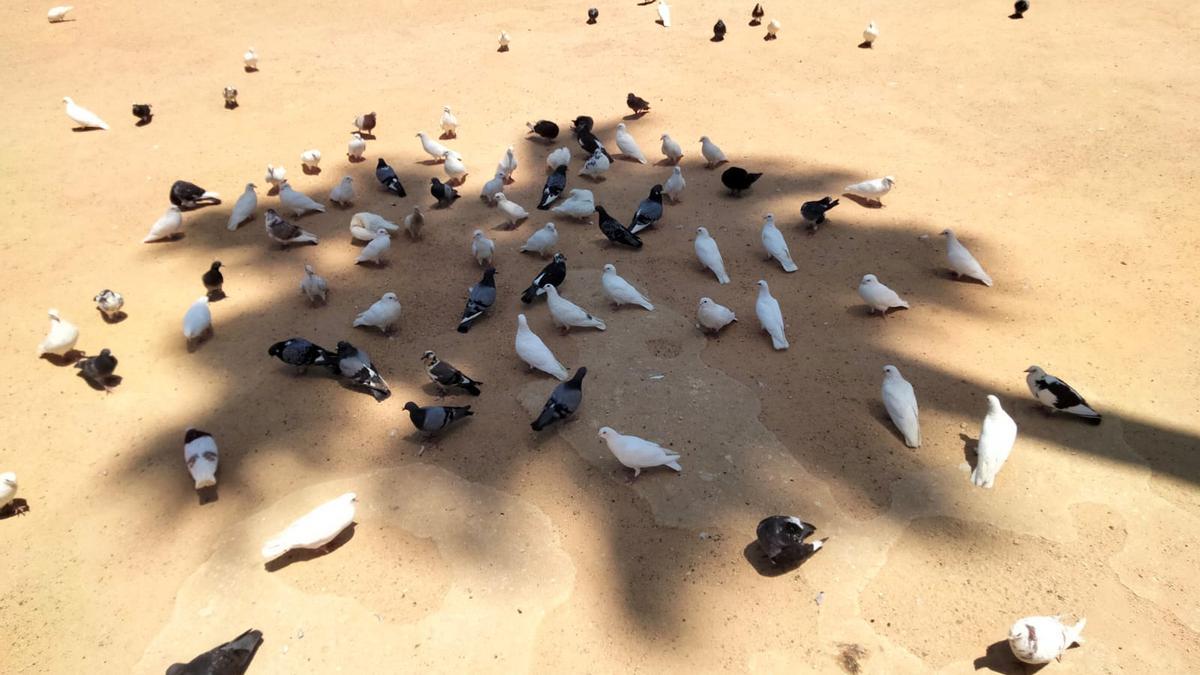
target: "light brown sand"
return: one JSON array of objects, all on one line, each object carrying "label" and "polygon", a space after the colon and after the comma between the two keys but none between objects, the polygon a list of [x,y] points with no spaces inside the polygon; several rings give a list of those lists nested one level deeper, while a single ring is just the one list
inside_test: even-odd
[{"label": "light brown sand", "polygon": [[[0,154],[7,412],[0,469],[17,471],[30,513],[1,521],[0,625],[4,672],[154,673],[255,626],[267,636],[251,672],[576,671],[966,672],[978,667],[1017,673],[1001,641],[1014,618],[1030,614],[1087,615],[1086,643],[1052,668],[1061,673],[1193,672],[1200,657],[1200,497],[1195,218],[1198,82],[1195,3],[1038,3],[1025,21],[1008,21],[1006,3],[767,3],[785,29],[773,44],[745,25],[751,3],[676,2],[672,29],[655,25],[653,8],[598,0],[600,25],[584,25],[586,2],[240,3],[87,3],[66,24],[47,25],[43,7],[11,2],[0,8],[7,117]],[[555,382],[527,372],[511,351],[518,294],[543,262],[514,251],[545,215],[497,238],[501,300],[467,337],[454,332],[465,289],[480,275],[468,252],[469,232],[501,221],[475,197],[508,144],[521,162],[509,194],[531,210],[543,184],[545,147],[523,139],[525,121],[590,114],[610,147],[630,89],[652,101],[653,112],[627,124],[654,162],[662,132],[684,143],[687,190],[638,252],[607,248],[596,229],[557,219],[571,270],[563,292],[609,321],[609,331],[555,335],[544,305],[529,310],[531,323],[569,367],[590,367],[579,419],[536,437],[525,426]],[[434,132],[442,104],[454,105],[470,177],[453,209],[430,212],[423,242],[395,241],[389,267],[356,269],[346,223],[360,209],[399,219],[415,204],[431,204],[416,131]],[[295,187],[321,200],[343,175],[355,176],[359,203],[298,221],[323,237],[320,246],[282,252],[267,244],[260,217],[229,233],[227,210],[247,180],[261,184],[266,163],[284,164]],[[268,344],[295,334],[330,346],[346,337],[372,354],[396,393],[382,405],[316,375],[297,379],[265,354]],[[263,539],[312,506],[351,488],[362,496],[354,535],[332,553],[266,573],[256,555]],[[420,455],[402,403],[434,400],[417,357],[430,348],[486,383],[473,418]],[[792,512],[816,523],[830,546],[795,573],[762,577],[746,558],[759,517]],[[68,368],[33,359],[51,306],[82,328],[82,350],[113,349],[125,380],[111,396],[91,390]],[[992,492],[970,486],[966,459],[989,393],[998,393],[1022,431]],[[605,424],[666,443],[683,453],[683,476],[651,471],[632,485],[594,435]],[[1029,401],[1021,371],[1033,362],[1067,379],[1107,415],[1099,428],[1045,415]],[[223,193],[226,204],[187,214],[187,238],[171,244],[140,245],[177,177]],[[878,402],[880,367],[897,364],[920,396],[924,447],[905,449]],[[815,237],[797,227],[799,203],[887,173],[899,182],[881,210],[844,202]],[[189,355],[179,325],[210,260],[225,261],[228,299],[213,305],[216,337]],[[619,162],[598,187],[572,176],[570,186],[587,186],[622,220],[669,168]],[[181,458],[186,426],[213,432],[221,449],[219,501],[199,506]],[[767,174],[743,199],[729,199],[698,157],[706,133],[739,165]],[[998,282],[994,288],[947,279],[938,232],[952,226]],[[767,278],[785,313],[792,349],[774,354],[753,319],[754,280]],[[598,271],[606,261],[649,294],[658,310],[610,309],[599,297]],[[352,317],[389,289],[405,304],[403,326],[392,339],[349,327]],[[853,288],[870,271],[913,303],[885,321],[867,317]],[[758,230],[764,213],[775,212],[801,271],[789,276],[761,258]],[[719,241],[734,283],[721,287],[694,263],[691,238],[705,224]],[[700,295],[731,305],[743,320],[713,340],[691,326]],[[362,165],[344,161],[351,119],[373,108],[380,122]],[[113,125],[109,132],[71,133],[59,99],[69,94]],[[296,291],[304,261],[330,279],[330,305],[310,310]],[[107,326],[89,300],[105,286],[126,294],[128,320]],[[378,156],[396,166],[411,196],[392,200],[372,178]],[[303,176],[297,156],[312,146],[325,154],[320,176]],[[869,18],[882,28],[876,50],[854,48]],[[135,129],[129,103],[153,103],[154,123]],[[251,44],[261,52],[260,73],[242,73],[240,54]],[[724,44],[709,44],[710,26],[722,16],[731,30]],[[240,89],[240,109],[223,110],[221,88]],[[512,52],[495,52],[501,28],[513,34]]]}]

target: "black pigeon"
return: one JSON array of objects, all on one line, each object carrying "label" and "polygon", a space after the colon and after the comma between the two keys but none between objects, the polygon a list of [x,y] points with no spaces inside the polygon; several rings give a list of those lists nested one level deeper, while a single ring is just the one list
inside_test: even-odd
[{"label": "black pigeon", "polygon": [[636,114],[647,112],[650,110],[650,103],[631,92],[627,94],[626,105]]},{"label": "black pigeon", "polygon": [[713,37],[712,41],[719,42],[724,40],[727,30],[726,26],[722,20],[718,20],[713,28]]},{"label": "black pigeon", "polygon": [[202,276],[202,282],[206,288],[208,297],[210,301],[218,300],[225,297],[223,289],[223,275],[220,271],[222,264],[220,261],[214,261],[206,272]]},{"label": "black pigeon", "polygon": [[756,4],[752,11],[752,19],[749,25],[754,26],[760,25],[762,19],[765,15],[765,11],[761,4],[757,3]]},{"label": "black pigeon", "polygon": [[474,415],[470,406],[439,406],[421,407],[410,401],[405,404],[404,409],[409,412],[411,421],[414,427],[420,431],[429,434],[436,433],[446,428],[456,421]]},{"label": "black pigeon", "polygon": [[458,332],[466,334],[474,323],[494,304],[496,297],[496,290],[494,278],[496,271],[493,267],[488,267],[479,283],[471,287],[463,314],[457,328]]},{"label": "black pigeon", "polygon": [[591,25],[596,23],[599,15],[598,9],[594,7],[588,9],[587,13],[588,19],[587,23]]},{"label": "black pigeon", "polygon": [[827,196],[819,200],[804,202],[801,207],[801,215],[806,224],[809,226],[810,230],[815,231],[817,227],[825,222],[825,213],[839,204],[839,200]]},{"label": "black pigeon", "polygon": [[550,206],[560,195],[565,189],[567,180],[566,176],[567,168],[566,164],[557,167],[553,173],[546,179],[540,203],[538,204],[537,209],[542,210],[548,210]]},{"label": "black pigeon", "polygon": [[584,115],[581,115],[572,120],[572,131],[577,135],[584,131],[590,131],[594,125],[594,121],[592,117]]},{"label": "black pigeon", "polygon": [[132,114],[139,119],[138,126],[142,126],[150,123],[153,115],[149,104],[132,104]]},{"label": "black pigeon", "polygon": [[559,134],[559,128],[557,124],[548,120],[540,120],[534,124],[526,123],[530,131],[547,140],[555,140]]},{"label": "black pigeon", "polygon": [[433,351],[426,351],[421,357],[426,366],[427,373],[431,380],[442,390],[451,387],[461,387],[473,396],[479,396],[481,392],[478,387],[482,383],[467,376],[447,362],[440,360]]},{"label": "black pigeon", "polygon": [[171,186],[169,195],[170,203],[185,210],[195,208],[202,202],[214,204],[220,204],[217,193],[208,192],[193,183],[177,179]]},{"label": "black pigeon", "polygon": [[600,140],[588,129],[576,130],[576,137],[580,147],[584,150],[588,157],[592,156],[597,149],[600,149],[603,155],[611,161],[613,161],[612,157],[607,151]]},{"label": "black pigeon", "polygon": [[538,418],[530,424],[533,431],[540,431],[554,422],[565,418],[575,413],[582,401],[582,382],[587,373],[587,367],[579,367],[571,379],[556,386],[551,394]]},{"label": "black pigeon", "polygon": [[380,403],[392,394],[386,383],[372,365],[369,355],[364,351],[345,341],[338,341],[337,352],[327,364],[334,373],[348,380],[355,385],[369,390],[370,394]]},{"label": "black pigeon", "polygon": [[629,229],[632,234],[636,234],[654,225],[663,215],[662,185],[656,184],[651,189],[648,197],[640,203],[631,221]]},{"label": "black pigeon", "polygon": [[396,173],[393,168],[389,166],[383,158],[379,158],[376,170],[376,176],[379,182],[390,192],[400,197],[406,197],[406,193]]},{"label": "black pigeon", "polygon": [[558,288],[565,279],[567,269],[565,256],[561,253],[555,253],[553,260],[542,269],[524,292],[521,299],[524,304],[531,304],[537,295],[541,293],[540,289],[547,283]]},{"label": "black pigeon", "polygon": [[199,655],[186,664],[175,663],[166,670],[166,675],[244,675],[263,641],[262,631],[251,629],[232,640]]},{"label": "black pigeon", "polygon": [[1013,19],[1022,19],[1024,13],[1028,11],[1030,6],[1028,0],[1017,0],[1014,5],[1014,13],[1008,18]]},{"label": "black pigeon", "polygon": [[76,363],[75,367],[80,369],[84,377],[94,384],[104,387],[106,391],[111,391],[107,381],[114,374],[118,361],[111,353],[110,349],[104,348],[99,355],[82,359]]},{"label": "black pigeon", "polygon": [[635,248],[642,248],[642,242],[639,237],[633,234],[618,221],[610,216],[601,205],[596,205],[596,211],[599,215],[599,227],[601,231],[609,241]]},{"label": "black pigeon", "polygon": [[732,194],[736,196],[741,192],[750,188],[751,185],[763,175],[762,173],[750,173],[739,167],[731,167],[723,172],[721,179],[725,187],[729,188]]},{"label": "black pigeon", "polygon": [[277,358],[287,364],[297,367],[302,374],[308,367],[316,365],[328,366],[337,360],[337,355],[303,338],[295,337],[274,344],[268,349],[268,354]]},{"label": "black pigeon", "polygon": [[783,562],[799,562],[813,554],[822,547],[827,539],[807,543],[803,540],[816,532],[816,527],[791,516],[771,516],[762,520],[757,527],[757,541],[762,550],[774,565]]},{"label": "black pigeon", "polygon": [[443,183],[434,176],[431,180],[430,194],[436,199],[439,207],[444,208],[448,207],[461,196],[451,185]]}]

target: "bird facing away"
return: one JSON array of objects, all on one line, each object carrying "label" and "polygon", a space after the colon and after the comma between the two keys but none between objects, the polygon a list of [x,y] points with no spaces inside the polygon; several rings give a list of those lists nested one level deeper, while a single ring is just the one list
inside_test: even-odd
[{"label": "bird facing away", "polygon": [[1091,407],[1081,395],[1068,384],[1056,377],[1047,373],[1038,365],[1032,365],[1024,371],[1027,373],[1026,382],[1031,393],[1037,401],[1054,412],[1062,412],[1080,417],[1096,425],[1101,422],[1101,415]]},{"label": "bird facing away", "polygon": [[720,284],[730,284],[730,278],[726,272],[721,254],[718,246],[705,227],[698,227],[694,245],[696,256],[703,267],[712,271]]},{"label": "bird facing away", "polygon": [[376,113],[372,111],[368,113],[357,116],[354,122],[354,124],[359,134],[363,134],[373,136],[373,129],[375,128],[377,121]]},{"label": "bird facing away", "polygon": [[422,407],[409,400],[404,406],[404,410],[409,412],[410,420],[415,428],[422,433],[432,435],[445,429],[455,422],[475,414],[471,410],[471,406],[436,406]]},{"label": "bird facing away", "polygon": [[259,59],[255,49],[251,46],[243,55],[244,69],[248,72],[253,72],[258,70],[258,61]]},{"label": "bird facing away", "polygon": [[557,421],[564,419],[574,414],[582,404],[582,382],[587,373],[587,367],[580,367],[569,380],[557,385],[546,402],[538,418],[531,423],[531,428],[535,431],[540,431]]},{"label": "bird facing away", "polygon": [[621,244],[634,248],[641,248],[643,244],[639,237],[631,232],[617,220],[609,215],[602,205],[596,205],[595,209],[599,216],[598,225],[601,231],[610,242]]},{"label": "bird facing away", "polygon": [[729,161],[721,149],[706,136],[702,136],[699,140],[701,144],[701,152],[706,161],[706,168],[714,168]]},{"label": "bird facing away", "polygon": [[457,332],[466,334],[469,330],[484,314],[494,304],[496,297],[496,289],[494,277],[496,273],[495,267],[487,267],[480,282],[469,289],[465,308],[457,328]]},{"label": "bird facing away", "polygon": [[681,167],[675,166],[672,170],[672,175],[665,181],[663,190],[668,196],[673,203],[679,203],[681,194],[686,185],[686,182],[683,177]]},{"label": "bird facing away", "polygon": [[366,142],[359,133],[355,132],[348,143],[347,150],[347,155],[351,162],[363,160],[363,155],[367,146]]},{"label": "bird facing away", "polygon": [[226,86],[223,90],[223,95],[225,108],[231,110],[236,109],[239,105],[237,100],[238,90],[231,86]]},{"label": "bird facing away", "polygon": [[202,296],[189,306],[183,319],[183,333],[190,347],[196,340],[212,331],[212,319],[207,296]]},{"label": "bird facing away", "polygon": [[1061,616],[1032,616],[1017,620],[1010,629],[1008,639],[1010,647],[1015,657],[1021,662],[1033,665],[1045,664],[1056,659],[1060,660],[1065,652],[1074,644],[1084,644],[1081,633],[1086,624],[1086,618],[1082,618],[1072,626],[1067,626],[1061,622]]},{"label": "bird facing away", "polygon": [[450,150],[446,150],[443,156],[443,169],[452,184],[461,185],[465,180],[468,175],[467,168],[459,156]]},{"label": "bird facing away", "polygon": [[273,209],[267,209],[264,219],[264,226],[268,237],[285,248],[293,244],[307,243],[318,244],[317,236],[287,221]]},{"label": "bird facing away", "polygon": [[569,148],[565,146],[561,146],[547,154],[547,166],[550,171],[557,171],[560,167],[569,166],[571,156],[571,152]]},{"label": "bird facing away", "polygon": [[723,172],[721,178],[722,184],[729,189],[732,195],[739,196],[742,191],[746,190],[764,174],[760,173],[751,173],[740,167],[730,167]]},{"label": "bird facing away", "polygon": [[881,390],[881,397],[888,415],[903,437],[906,445],[911,448],[921,447],[921,438],[919,424],[919,408],[913,387],[900,373],[894,365],[884,365],[883,370],[883,380]]},{"label": "bird facing away", "polygon": [[71,97],[64,97],[65,109],[66,115],[76,124],[75,128],[82,129],[94,128],[108,130],[109,126],[97,115],[86,108],[75,103]]},{"label": "bird facing away", "polygon": [[531,304],[536,297],[543,294],[542,287],[546,284],[557,286],[561,285],[565,279],[567,270],[566,263],[566,257],[560,252],[556,252],[553,259],[535,276],[530,285],[524,292],[521,299],[524,304]]},{"label": "bird facing away", "polygon": [[818,226],[824,223],[826,219],[826,212],[835,207],[839,204],[839,200],[826,196],[818,200],[804,202],[801,207],[801,215],[804,222],[808,227],[811,232],[816,232]]},{"label": "bird facing away", "polygon": [[302,166],[306,171],[306,173],[319,173],[319,167],[322,156],[321,152],[317,149],[310,149],[303,152],[300,156]]},{"label": "bird facing away", "polygon": [[197,490],[217,485],[216,473],[218,469],[219,457],[218,448],[215,440],[210,433],[194,428],[189,428],[185,431],[184,446],[184,456],[186,465]]},{"label": "bird facing away", "polygon": [[909,308],[908,302],[904,300],[894,291],[880,282],[874,274],[866,274],[861,280],[858,289],[860,296],[867,305],[871,314],[877,311],[886,319],[888,309],[900,307],[905,309]]},{"label": "bird facing away", "polygon": [[781,29],[781,21],[774,19],[768,23],[767,29],[767,33],[764,39],[768,41],[777,39],[778,33]]},{"label": "bird facing away", "polygon": [[667,134],[664,134],[659,137],[662,142],[661,147],[661,151],[670,164],[678,164],[683,156],[682,148],[678,142],[673,139]]},{"label": "bird facing away", "polygon": [[315,304],[319,301],[323,303],[326,301],[328,289],[327,281],[322,277],[316,274],[312,265],[305,263],[304,268],[305,274],[302,280],[300,287],[301,292],[305,294],[311,304]]},{"label": "bird facing away", "polygon": [[886,177],[861,182],[845,186],[844,193],[857,196],[865,199],[871,202],[882,205],[881,198],[892,190],[895,184],[895,179],[891,176],[884,176]]},{"label": "bird facing away", "polygon": [[504,173],[504,180],[506,184],[514,182],[513,175],[518,166],[518,162],[515,157],[513,146],[509,145],[506,149],[505,153],[501,160],[497,166],[497,171]]},{"label": "bird facing away", "polygon": [[760,25],[762,19],[765,15],[765,11],[760,3],[756,3],[751,13],[752,19],[749,25],[754,26]]},{"label": "bird facing away", "polygon": [[435,352],[430,350],[424,352],[421,358],[426,367],[427,375],[444,395],[446,389],[452,387],[458,387],[463,389],[473,396],[479,396],[481,392],[478,385],[484,384],[469,377],[460,371],[451,364],[438,358]]},{"label": "bird facing away", "polygon": [[713,37],[711,41],[716,42],[720,42],[724,40],[727,30],[727,28],[723,20],[718,20],[713,27]]},{"label": "bird facing away", "polygon": [[565,334],[573,327],[594,328],[602,331],[606,330],[606,324],[601,320],[569,300],[559,295],[556,287],[550,284],[546,284],[541,288],[547,296],[547,303],[553,322],[561,328]]},{"label": "bird facing away", "polygon": [[257,207],[257,195],[255,190],[256,186],[252,183],[247,183],[243,192],[236,201],[231,211],[227,226],[227,230],[234,231],[244,222],[254,218],[254,213]]},{"label": "bird facing away", "polygon": [[566,179],[567,166],[563,165],[558,167],[551,175],[547,177],[543,190],[541,199],[537,207],[540,210],[548,210],[550,206],[561,194],[565,190],[567,178]]},{"label": "bird facing away", "polygon": [[220,204],[219,193],[207,191],[205,189],[187,181],[177,180],[172,185],[169,192],[169,200],[171,204],[188,211],[201,205],[216,204]]},{"label": "bird facing away", "polygon": [[870,21],[863,32],[863,41],[860,45],[860,47],[867,48],[873,48],[873,44],[879,34],[878,28],[874,21]]},{"label": "bird facing away", "polygon": [[269,347],[268,354],[277,358],[284,363],[295,367],[299,373],[305,372],[309,366],[329,366],[336,358],[336,354],[303,338],[295,337],[275,343]]},{"label": "bird facing away", "polygon": [[827,539],[810,542],[804,541],[816,531],[816,527],[795,517],[778,515],[762,519],[756,529],[757,544],[773,565],[783,564],[796,564],[811,556],[823,547]]},{"label": "bird facing away", "polygon": [[552,121],[546,120],[540,120],[535,123],[527,123],[529,131],[548,141],[552,141],[557,138],[560,132],[558,125]]},{"label": "bird facing away", "polygon": [[518,324],[515,341],[515,349],[518,356],[528,365],[530,370],[540,370],[562,381],[566,381],[568,377],[568,370],[559,361],[541,339],[528,326],[526,316],[522,313],[517,316]]},{"label": "bird facing away", "polygon": [[138,126],[143,126],[150,123],[153,116],[150,104],[132,104],[132,114],[139,119]]},{"label": "bird facing away", "polygon": [[263,180],[274,187],[278,188],[286,178],[286,169],[282,166],[277,166],[269,163],[266,168],[266,172]]},{"label": "bird facing away", "polygon": [[508,33],[503,30],[498,37],[499,47],[498,51],[503,52],[509,51],[510,47],[511,39]]},{"label": "bird facing away", "polygon": [[263,640],[262,632],[252,628],[233,639],[199,655],[186,664],[177,663],[170,666],[165,675],[244,675]]},{"label": "bird facing away", "polygon": [[1013,19],[1022,19],[1025,12],[1029,11],[1030,3],[1026,0],[1017,0],[1014,4],[1014,13],[1008,18]]},{"label": "bird facing away", "polygon": [[578,175],[586,176],[596,181],[605,180],[604,175],[611,166],[611,161],[608,156],[603,150],[598,148],[593,153],[585,162]]},{"label": "bird facing away", "polygon": [[105,319],[111,321],[120,317],[124,303],[123,296],[118,292],[108,289],[104,289],[94,297],[98,310],[104,315]]},{"label": "bird facing away", "polygon": [[103,348],[99,355],[82,359],[76,363],[75,367],[81,370],[82,376],[90,382],[103,388],[106,392],[111,391],[110,380],[114,374],[118,363],[117,359],[108,348]]},{"label": "bird facing away", "polygon": [[172,205],[155,221],[142,243],[148,243],[166,240],[171,240],[181,237],[183,233],[183,221],[180,207]]},{"label": "bird facing away", "polygon": [[762,243],[768,259],[774,258],[779,262],[785,272],[795,272],[798,268],[792,259],[785,239],[775,224],[773,214],[767,214],[764,219],[761,235]]},{"label": "bird facing away", "polygon": [[669,28],[672,24],[671,19],[671,9],[666,0],[658,0],[657,11],[659,17],[659,21],[665,28]]},{"label": "bird facing away", "polygon": [[977,464],[971,475],[972,484],[980,487],[992,488],[996,477],[1010,454],[1016,439],[1017,427],[1014,421],[1002,408],[998,398],[994,395],[987,395],[988,411],[982,423],[977,449]]},{"label": "bird facing away", "polygon": [[967,277],[975,279],[990,287],[994,284],[991,277],[985,272],[980,264],[963,244],[958,239],[951,229],[947,228],[940,233],[946,237],[947,245],[946,255],[949,267],[955,273],[956,277]]},{"label": "bird facing away", "polygon": [[489,180],[481,187],[480,198],[489,205],[495,205],[495,195],[503,190],[505,183],[505,179],[504,172],[498,168],[493,178]]},{"label": "bird facing away", "polygon": [[657,183],[651,189],[648,195],[638,206],[628,228],[632,234],[637,234],[646,229],[653,226],[662,217],[664,212],[662,196],[663,186]]},{"label": "bird facing away", "polygon": [[758,288],[758,296],[756,300],[756,313],[763,331],[767,332],[771,338],[773,349],[778,350],[786,350],[789,346],[784,330],[784,323],[779,303],[770,293],[768,284],[764,279],[757,282]]},{"label": "bird facing away", "polygon": [[342,531],[354,522],[357,498],[355,493],[349,492],[319,506],[294,521],[283,532],[264,543],[261,553],[266,562],[277,559],[293,549],[321,549],[334,540]]},{"label": "bird facing away", "polygon": [[588,9],[587,14],[588,18],[587,23],[590,25],[596,24],[599,14],[598,8],[592,7]]},{"label": "bird facing away", "polygon": [[374,367],[368,354],[364,351],[345,341],[338,341],[336,357],[329,365],[331,371],[353,385],[368,390],[377,402],[382,402],[390,396],[391,392],[384,380]]},{"label": "bird facing away", "polygon": [[67,14],[75,8],[72,6],[55,6],[50,9],[47,14],[48,23],[56,23],[66,21]]},{"label": "bird facing away", "polygon": [[634,480],[638,477],[643,470],[660,466],[665,466],[679,473],[683,470],[679,463],[680,455],[653,442],[631,435],[623,435],[606,425],[599,430],[598,435],[606,444],[611,453],[626,467],[634,470]]},{"label": "bird facing away", "polygon": [[73,324],[61,318],[59,311],[51,308],[48,312],[51,323],[49,332],[39,345],[37,355],[49,354],[61,357],[65,356],[74,349],[79,336],[79,329]]},{"label": "bird facing away", "polygon": [[406,197],[406,193],[396,173],[393,168],[389,166],[383,158],[379,158],[377,162],[376,175],[378,181],[387,191],[400,197]]},{"label": "bird facing away", "polygon": [[402,306],[394,292],[387,292],[367,309],[358,315],[352,323],[352,327],[374,327],[386,334],[398,323],[402,312]]},{"label": "bird facing away", "polygon": [[604,265],[601,280],[602,289],[606,297],[617,307],[624,304],[630,304],[640,306],[647,310],[653,311],[654,307],[646,297],[631,284],[618,274],[614,265],[610,263]]},{"label": "bird facing away", "polygon": [[650,110],[650,104],[645,100],[631,92],[627,94],[626,105],[632,110],[634,114],[642,114]]},{"label": "bird facing away", "polygon": [[719,304],[707,297],[702,297],[699,302],[697,310],[697,320],[699,325],[706,333],[715,334],[727,325],[737,321],[735,313],[728,308]]},{"label": "bird facing away", "polygon": [[490,265],[494,256],[495,246],[494,240],[487,238],[481,229],[476,229],[472,236],[471,252],[480,266]]},{"label": "bird facing away", "polygon": [[424,225],[424,217],[419,206],[414,206],[412,212],[405,216],[404,221],[405,230],[411,240],[419,240],[422,236],[421,231]]},{"label": "bird facing away", "polygon": [[511,227],[515,227],[522,221],[529,217],[529,213],[526,209],[515,202],[509,200],[505,194],[503,192],[495,194],[496,204],[499,211],[505,216],[507,224]]}]

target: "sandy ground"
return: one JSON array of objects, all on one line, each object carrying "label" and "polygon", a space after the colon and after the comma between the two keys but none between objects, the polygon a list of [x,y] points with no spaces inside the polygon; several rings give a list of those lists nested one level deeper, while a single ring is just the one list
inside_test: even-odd
[{"label": "sandy ground", "polygon": [[[677,1],[673,28],[655,25],[653,8],[598,0],[600,24],[584,25],[585,2],[240,3],[86,3],[68,24],[47,25],[42,4],[6,3],[0,10],[8,120],[0,135],[3,211],[6,421],[0,469],[17,471],[29,513],[0,521],[5,550],[0,603],[6,673],[153,673],[256,626],[267,638],[250,672],[540,671],[1019,672],[1001,641],[1014,618],[1037,613],[1088,617],[1087,643],[1050,668],[1061,673],[1194,672],[1200,662],[1200,417],[1197,405],[1197,230],[1188,199],[1198,182],[1196,3],[1038,3],[1025,21],[1006,20],[1007,3],[768,3],[785,28],[773,44],[746,24],[750,3]],[[468,250],[470,231],[502,220],[475,197],[508,144],[521,162],[509,195],[531,209],[542,187],[546,146],[524,139],[525,121],[590,114],[610,147],[630,89],[652,101],[653,112],[627,124],[654,162],[662,132],[684,143],[687,190],[638,252],[608,248],[595,227],[558,220],[570,272],[563,292],[609,321],[609,331],[555,335],[543,302],[528,311],[531,323],[569,367],[590,367],[579,419],[537,436],[526,425],[555,382],[525,370],[511,350],[520,291],[543,263],[515,249],[547,217],[539,212],[515,232],[496,231],[501,300],[468,336],[454,332],[465,289],[480,276]],[[429,212],[424,241],[396,240],[386,268],[355,268],[346,223],[355,210],[393,217],[432,202],[416,130],[434,132],[442,104],[452,104],[463,126],[453,146],[472,170],[457,205]],[[232,199],[270,163],[285,165],[295,187],[321,200],[344,174],[356,178],[359,202],[298,221],[323,237],[319,246],[280,252],[263,236],[261,210],[278,202],[261,190],[259,216],[235,233],[224,229]],[[344,338],[370,351],[396,393],[382,405],[315,373],[298,379],[265,354],[268,344],[296,334],[330,346]],[[361,495],[357,526],[334,552],[265,572],[256,552],[264,539],[308,508],[351,488]],[[486,383],[472,419],[424,450],[400,407],[435,400],[418,358],[429,348]],[[51,306],[79,326],[83,351],[114,350],[124,382],[109,396],[34,354]],[[770,577],[749,545],[760,517],[791,512],[817,524],[829,547],[796,571]],[[992,491],[973,488],[966,477],[987,394],[996,392],[1021,428],[1017,446]],[[658,440],[682,452],[683,475],[652,471],[632,484],[594,434],[602,424]],[[1107,416],[1099,428],[1041,413],[1027,396],[1022,370],[1034,362],[1067,379]],[[171,244],[139,244],[179,177],[223,193],[225,204],[186,214],[187,237]],[[880,367],[897,364],[920,396],[924,447],[904,448],[879,403]],[[798,227],[799,203],[887,173],[899,182],[880,210],[843,202],[815,237]],[[211,260],[225,261],[228,298],[214,305],[215,338],[189,354],[179,324]],[[588,186],[622,220],[669,167],[621,162],[595,187],[572,175],[570,187]],[[219,500],[201,506],[182,462],[183,429],[193,425],[215,434],[221,453]],[[741,199],[728,198],[698,157],[703,133],[763,179]],[[939,231],[952,226],[998,282],[994,288],[948,279]],[[765,277],[782,305],[792,349],[775,354],[754,321],[754,281]],[[404,303],[403,327],[391,338],[349,326],[352,317],[389,289]],[[607,308],[597,280],[606,261],[649,294],[657,311]],[[870,271],[910,300],[912,310],[868,318],[854,287]],[[758,230],[764,213],[776,213],[800,270],[790,276],[761,258]],[[707,225],[720,244],[734,283],[722,287],[693,260],[695,226]],[[703,294],[734,308],[743,319],[715,340],[700,335],[691,318]],[[348,164],[343,153],[355,114],[380,113],[365,163]],[[304,262],[312,262],[332,286],[329,306],[310,309],[296,290]],[[59,100],[67,94],[107,119],[113,130],[73,134]],[[126,294],[128,319],[107,325],[90,302],[106,286]],[[372,178],[381,155],[398,169],[410,197],[391,199]],[[325,153],[320,176],[302,175],[297,156],[312,146]],[[882,27],[876,50],[854,48],[870,18]],[[153,103],[154,123],[136,129],[129,103]],[[260,73],[243,73],[239,55],[251,44],[261,52]],[[719,16],[731,27],[724,44],[707,41]],[[220,90],[240,89],[240,109],[224,110]],[[512,33],[512,51],[496,53],[499,29]]]}]

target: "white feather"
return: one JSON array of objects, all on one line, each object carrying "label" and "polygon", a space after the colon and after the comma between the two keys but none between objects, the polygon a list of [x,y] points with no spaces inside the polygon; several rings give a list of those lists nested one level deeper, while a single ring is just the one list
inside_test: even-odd
[{"label": "white feather", "polygon": [[347,527],[354,522],[356,495],[351,492],[323,504],[291,523],[285,530],[265,543],[262,549],[262,555],[268,562],[278,558],[293,549],[318,549],[332,541]]},{"label": "white feather", "polygon": [[654,307],[647,298],[632,285],[618,274],[614,265],[605,263],[602,275],[602,289],[607,298],[616,305],[629,304],[637,305],[652,311]]},{"label": "white feather", "polygon": [[695,253],[701,264],[713,272],[720,284],[729,284],[730,279],[725,270],[723,260],[717,243],[709,234],[706,228],[699,226],[694,244]]}]

